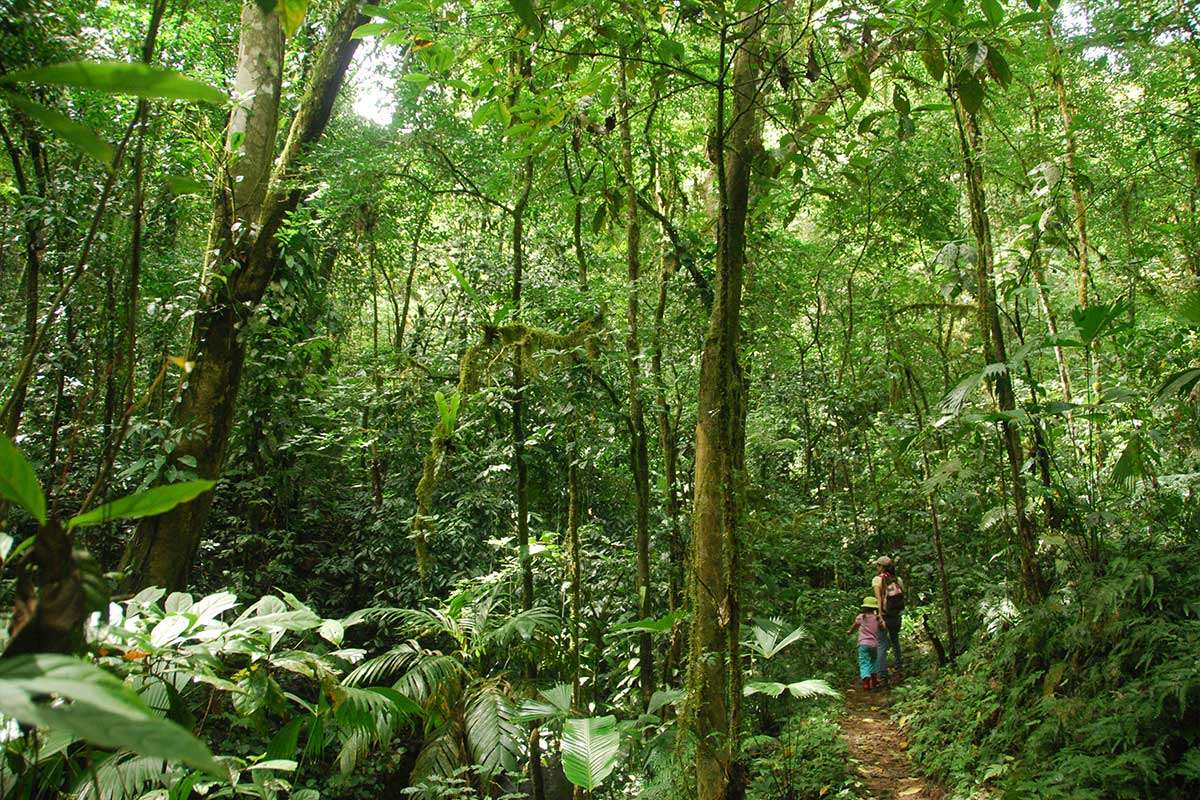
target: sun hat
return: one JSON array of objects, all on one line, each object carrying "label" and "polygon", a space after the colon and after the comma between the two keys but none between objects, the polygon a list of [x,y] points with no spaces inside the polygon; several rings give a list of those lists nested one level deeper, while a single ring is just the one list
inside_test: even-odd
[{"label": "sun hat", "polygon": [[864,597],[861,606],[867,608],[878,609],[879,607],[878,600],[872,596]]},{"label": "sun hat", "polygon": [[883,567],[891,566],[893,562],[891,558],[885,555],[880,557],[875,560],[876,565]]}]

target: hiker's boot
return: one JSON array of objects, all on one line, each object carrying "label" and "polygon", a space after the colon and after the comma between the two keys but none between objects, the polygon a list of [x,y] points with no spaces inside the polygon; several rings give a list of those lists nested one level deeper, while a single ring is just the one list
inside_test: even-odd
[{"label": "hiker's boot", "polygon": [[873,678],[869,677],[864,677],[866,678],[862,678],[862,691],[870,691],[872,688]]}]

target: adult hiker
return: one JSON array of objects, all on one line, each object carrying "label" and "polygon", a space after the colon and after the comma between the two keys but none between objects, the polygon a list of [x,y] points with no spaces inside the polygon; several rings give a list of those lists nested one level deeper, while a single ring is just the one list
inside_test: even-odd
[{"label": "adult hiker", "polygon": [[881,682],[887,682],[889,678],[887,654],[889,647],[894,651],[893,662],[894,669],[897,674],[902,671],[903,663],[900,635],[902,623],[902,615],[905,605],[904,586],[902,581],[895,571],[892,559],[887,556],[882,556],[875,561],[878,571],[872,582],[875,599],[879,605],[883,629],[877,649],[877,673]]}]

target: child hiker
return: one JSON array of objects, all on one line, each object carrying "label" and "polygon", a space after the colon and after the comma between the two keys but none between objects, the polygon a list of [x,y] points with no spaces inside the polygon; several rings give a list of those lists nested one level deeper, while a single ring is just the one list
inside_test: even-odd
[{"label": "child hiker", "polygon": [[847,633],[858,630],[858,662],[863,691],[869,691],[877,686],[876,667],[877,648],[882,635],[878,613],[879,603],[874,597],[865,597],[862,602],[862,608]]}]

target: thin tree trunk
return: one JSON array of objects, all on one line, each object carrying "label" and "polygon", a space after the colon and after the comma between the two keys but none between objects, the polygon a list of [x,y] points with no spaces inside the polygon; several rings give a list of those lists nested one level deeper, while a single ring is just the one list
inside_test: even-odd
[{"label": "thin tree trunk", "polygon": [[[974,116],[964,108],[955,91],[950,89],[966,178],[972,225],[977,247],[976,269],[978,318],[985,366],[995,363],[1008,364],[1002,325],[996,302],[993,268],[992,238],[984,188],[981,157],[982,135]],[[999,422],[1002,443],[1007,457],[1010,471],[1022,586],[1026,601],[1035,604],[1046,597],[1047,585],[1037,559],[1037,538],[1028,511],[1023,472],[1024,457],[1015,422],[1007,417]],[[1011,376],[1006,368],[994,380],[998,407],[1002,413],[1016,411],[1016,402]]]},{"label": "thin tree trunk", "polygon": [[403,303],[397,322],[396,342],[395,346],[397,353],[402,353],[403,340],[406,329],[415,273],[418,262],[420,239],[432,209],[432,204],[427,204],[420,218],[417,229],[414,234],[409,267],[405,283]]},{"label": "thin tree trunk", "polygon": [[[637,583],[639,616],[644,619],[652,615],[652,594],[649,547],[649,484],[648,451],[641,386],[643,372],[639,333],[640,232],[637,197],[634,180],[629,110],[632,102],[627,81],[624,51],[618,65],[621,99],[619,111],[622,168],[625,180],[627,296],[626,362],[628,373],[628,413],[630,424],[630,450],[629,457],[635,492],[635,543],[637,566]],[[639,682],[643,708],[647,707],[653,694],[655,681],[653,643],[649,632],[644,631],[639,634]]]},{"label": "thin tree trunk", "polygon": [[[25,222],[25,245],[26,265],[22,289],[25,310],[23,352],[25,358],[30,358],[36,341],[39,298],[39,281],[41,273],[41,253],[42,227],[32,215]],[[9,403],[9,413],[4,421],[6,434],[11,439],[15,438],[25,406],[27,391],[27,382],[18,381],[15,385]],[[23,169],[20,152],[0,122],[0,135],[12,163],[16,185],[22,198],[32,196],[31,188]],[[40,145],[36,138],[28,137],[31,158],[36,169],[37,155]],[[39,195],[44,198],[44,190],[39,186]]]},{"label": "thin tree trunk", "polygon": [[[738,754],[742,678],[739,641],[740,630],[739,567],[741,545],[738,536],[740,484],[744,459],[744,437],[739,428],[745,421],[742,368],[739,351],[741,301],[746,241],[746,223],[752,161],[759,147],[759,36],[767,11],[761,7],[744,19],[733,38],[728,28],[722,28],[716,117],[710,149],[718,184],[716,289],[701,359],[695,455],[693,566],[694,591],[688,699],[696,730],[696,775],[699,800],[740,800],[745,790],[745,771]],[[736,47],[731,75],[725,70],[727,47]]]},{"label": "thin tree trunk", "polygon": [[[661,259],[657,299],[654,316],[654,343],[651,362],[651,375],[655,386],[659,443],[663,454],[664,484],[664,500],[667,523],[669,566],[667,606],[671,613],[678,611],[684,603],[684,576],[686,552],[680,516],[681,512],[678,482],[679,446],[676,429],[672,421],[663,372],[663,341],[666,335],[665,317],[669,284],[675,270],[674,252],[663,230]],[[667,661],[663,669],[664,685],[670,680],[672,669],[681,663],[684,633],[677,622],[673,627]]]},{"label": "thin tree trunk", "polygon": [[[942,608],[947,637],[948,657],[951,662],[958,655],[952,608],[951,591],[946,574],[945,561],[937,503],[937,489],[931,489],[926,495],[937,565]],[[924,428],[924,419],[919,402],[911,369],[906,365],[904,369],[906,382],[918,428],[918,436]],[[928,481],[932,473],[929,460],[927,443],[922,439],[921,451],[923,480]]]},{"label": "thin tree trunk", "polygon": [[[525,461],[524,392],[525,387],[523,349],[517,346],[514,350],[512,378],[512,416],[513,470],[516,480],[516,527],[522,585],[521,598],[522,610],[533,608],[533,579],[529,548],[527,465]],[[532,187],[533,175],[532,159],[526,158],[522,170],[520,196],[513,210],[512,239],[513,279],[511,297],[514,319],[520,320],[523,306],[524,269],[524,215]]]},{"label": "thin tree trunk", "polygon": [[[1051,78],[1055,89],[1065,141],[1065,162],[1075,213],[1074,226],[1076,235],[1077,263],[1077,302],[1081,308],[1088,309],[1092,282],[1089,260],[1089,244],[1087,228],[1087,205],[1083,195],[1077,160],[1077,147],[1073,117],[1062,69],[1062,61],[1052,24],[1052,11],[1047,11],[1043,20],[1044,32],[1051,51]],[[1089,457],[1091,461],[1091,481],[1095,483],[1097,463],[1103,464],[1105,458],[1104,443],[1093,417],[1088,418]],[[1090,373],[1090,390],[1098,402],[1101,395],[1098,343],[1092,343],[1085,355]]]}]

